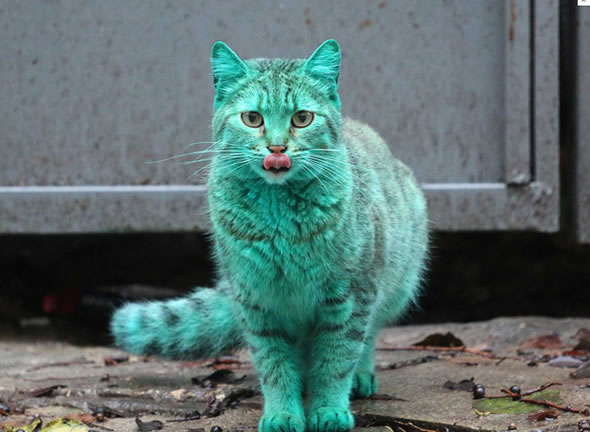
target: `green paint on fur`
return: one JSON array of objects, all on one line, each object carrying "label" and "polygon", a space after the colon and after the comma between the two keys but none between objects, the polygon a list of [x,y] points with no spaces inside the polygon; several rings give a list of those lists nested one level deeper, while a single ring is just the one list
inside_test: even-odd
[{"label": "green paint on fur", "polygon": [[[132,352],[158,354],[171,358],[198,358],[214,356],[231,349],[244,346],[250,347],[266,400],[259,428],[261,432],[346,431],[354,426],[348,398],[368,396],[376,392],[378,384],[374,372],[374,342],[380,329],[399,318],[416,300],[425,267],[428,243],[426,202],[410,170],[393,156],[381,137],[367,125],[341,117],[338,89],[340,50],[335,40],[326,41],[306,60],[272,59],[241,60],[224,42],[215,42],[212,51],[213,80],[216,90],[212,127],[214,146],[208,188],[215,256],[221,277],[215,289],[198,288],[190,298],[128,305],[117,311],[110,325],[117,344]],[[303,406],[302,393],[308,394],[307,405]]]}]

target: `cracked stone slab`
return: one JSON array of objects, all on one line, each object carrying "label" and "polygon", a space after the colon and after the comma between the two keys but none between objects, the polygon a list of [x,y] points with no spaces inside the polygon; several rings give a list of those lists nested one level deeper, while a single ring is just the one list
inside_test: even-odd
[{"label": "cracked stone slab", "polygon": [[[556,355],[559,351],[575,345],[574,335],[581,328],[590,328],[590,319],[554,319],[540,317],[502,318],[484,322],[397,327],[384,330],[380,337],[376,360],[380,394],[389,395],[391,400],[357,400],[352,402],[352,410],[358,417],[358,429],[388,431],[387,426],[398,432],[506,431],[512,423],[519,431],[578,431],[578,421],[585,416],[565,412],[553,421],[531,423],[525,414],[495,414],[479,417],[474,409],[472,393],[444,388],[444,382],[474,378],[475,382],[485,385],[487,395],[501,395],[500,389],[516,384],[524,391],[549,382],[559,382],[560,397],[564,404],[579,408],[590,404],[590,379],[574,379],[570,375],[573,369],[550,367],[543,361],[534,367],[528,366],[528,357],[546,354]],[[235,408],[228,408],[219,416],[188,421],[173,422],[197,410],[203,414],[214,396],[220,401],[234,390],[241,388],[257,389],[258,385],[248,352],[235,353],[235,362],[229,364],[238,376],[245,374],[245,378],[234,384],[219,384],[213,388],[205,388],[192,382],[193,377],[205,377],[213,372],[212,361],[174,362],[151,358],[132,357],[112,366],[105,365],[104,358],[127,356],[122,351],[106,347],[78,347],[57,342],[30,343],[0,342],[0,402],[23,411],[0,419],[0,425],[24,424],[37,414],[46,420],[81,413],[93,413],[100,408],[108,415],[99,426],[117,431],[137,431],[135,417],[140,416],[143,421],[159,420],[164,423],[163,431],[186,431],[203,429],[208,432],[215,424],[227,432],[256,430],[263,403],[262,396],[250,397],[241,401]],[[467,347],[494,352],[494,358],[465,353],[387,350],[392,347],[407,347],[431,334],[450,332],[462,340]],[[563,349],[521,348],[524,341],[546,334],[557,334],[563,344]],[[44,395],[34,397],[26,392],[61,385]],[[109,413],[123,413],[123,417],[109,417]]]}]

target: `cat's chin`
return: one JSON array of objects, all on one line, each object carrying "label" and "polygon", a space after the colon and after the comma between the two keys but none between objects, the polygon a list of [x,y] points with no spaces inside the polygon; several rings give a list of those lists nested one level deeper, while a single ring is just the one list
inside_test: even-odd
[{"label": "cat's chin", "polygon": [[289,174],[289,169],[281,168],[279,169],[271,168],[269,169],[264,169],[263,176],[268,183],[273,184],[284,184]]}]

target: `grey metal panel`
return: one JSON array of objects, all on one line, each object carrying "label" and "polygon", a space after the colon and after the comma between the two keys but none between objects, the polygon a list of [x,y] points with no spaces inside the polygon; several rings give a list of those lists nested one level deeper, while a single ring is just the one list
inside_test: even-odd
[{"label": "grey metal panel", "polygon": [[423,186],[428,201],[431,224],[431,229],[456,231],[475,230],[523,230],[556,231],[558,227],[558,220],[554,210],[554,204],[556,191],[543,183],[534,182],[525,186],[513,187],[500,183],[478,184],[428,184]]},{"label": "grey metal panel", "polygon": [[578,7],[578,57],[577,78],[578,94],[577,106],[576,173],[576,204],[577,236],[580,242],[590,243],[590,7]]},{"label": "grey metal panel", "polygon": [[[243,0],[170,2],[135,0],[17,2],[4,0],[0,2],[0,74],[3,78],[0,90],[0,145],[4,153],[0,161],[0,185],[183,184],[191,171],[176,162],[148,165],[143,163],[182,152],[184,145],[196,141],[208,141],[213,91],[208,62],[211,43],[224,38],[242,57],[265,56],[307,57],[321,41],[335,36],[343,48],[342,95],[344,113],[373,125],[391,144],[398,156],[416,170],[418,177],[424,182],[504,182],[505,138],[513,139],[514,133],[505,134],[505,119],[509,117],[509,130],[520,131],[527,128],[526,116],[513,116],[505,105],[506,72],[512,77],[529,63],[526,55],[520,58],[527,27],[518,7],[514,47],[506,44],[506,2],[495,0],[451,0],[436,2],[405,0],[379,2],[284,0],[262,8],[259,2]],[[506,51],[514,50],[508,70],[504,67]],[[516,90],[527,85],[519,82],[508,86]]]},{"label": "grey metal panel", "polygon": [[531,100],[531,72],[530,67],[531,51],[531,22],[532,12],[528,1],[510,0],[509,5],[506,9],[506,25],[505,34],[507,47],[506,52],[505,119],[506,123],[505,136],[506,147],[505,152],[505,182],[511,184],[521,184],[528,183],[531,178],[531,124],[530,120]]},{"label": "grey metal panel", "polygon": [[[559,174],[559,81],[559,0],[547,0],[542,2],[533,2],[534,7],[534,36],[533,45],[535,61],[533,67],[533,98],[532,102],[534,141],[534,179],[547,196],[545,200],[532,206],[530,210],[539,216],[543,216],[542,231],[554,232],[559,230],[559,205],[560,201]],[[526,200],[523,205],[527,204]]]},{"label": "grey metal panel", "polygon": [[[173,186],[142,186],[0,187],[0,233],[90,233],[148,231],[160,232],[169,231],[207,231],[211,226],[207,215],[206,190],[204,186]],[[428,184],[422,185],[428,200],[431,228],[437,230],[490,230],[523,229],[547,230],[547,221],[554,218],[552,203],[555,192],[542,183],[533,183],[523,187],[511,187],[501,183],[491,183],[477,184],[461,183],[457,184]]]},{"label": "grey metal panel", "polygon": [[[434,3],[408,1],[366,3],[302,2],[281,2],[262,19],[243,1],[211,3],[205,18],[196,2],[71,2],[57,0],[30,11],[24,2],[0,7],[0,31],[9,33],[12,43],[0,45],[0,55],[15,62],[0,62],[0,74],[8,78],[0,88],[0,97],[9,102],[0,105],[0,185],[82,185],[69,187],[0,188],[0,232],[102,232],[198,230],[207,229],[205,190],[199,186],[130,186],[147,182],[165,184],[182,183],[190,172],[171,164],[146,165],[142,162],[181,152],[183,144],[199,139],[207,141],[212,95],[207,58],[211,41],[225,38],[244,58],[259,54],[305,56],[324,38],[337,37],[345,50],[342,80],[344,111],[375,126],[391,142],[397,156],[414,168],[426,191],[434,229],[533,229],[552,232],[558,229],[557,54],[557,2],[544,1],[541,10],[534,5],[533,78],[530,82],[535,109],[528,122],[534,133],[534,182],[509,186],[505,182],[519,183],[519,173],[511,177],[506,152],[518,156],[517,168],[526,167],[525,131],[521,129],[528,108],[509,104],[509,96],[519,105],[526,97],[526,91],[508,79],[524,69],[517,54],[523,48],[524,28],[514,26],[514,48],[510,48],[510,16],[505,2],[456,0]],[[523,12],[516,2],[517,21]],[[109,187],[110,183],[131,185]]]},{"label": "grey metal panel", "polygon": [[167,231],[204,231],[208,226],[206,188],[202,186],[119,186],[27,187],[0,187],[0,233],[106,233],[142,231],[162,232]]}]

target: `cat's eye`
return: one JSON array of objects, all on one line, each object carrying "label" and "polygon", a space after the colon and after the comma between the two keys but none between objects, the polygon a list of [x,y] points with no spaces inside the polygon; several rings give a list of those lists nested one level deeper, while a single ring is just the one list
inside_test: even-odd
[{"label": "cat's eye", "polygon": [[260,113],[253,111],[249,111],[241,114],[241,119],[244,124],[249,127],[254,128],[258,128],[262,126],[264,122],[262,115]]},{"label": "cat's eye", "polygon": [[312,122],[314,118],[314,114],[312,112],[306,111],[299,111],[293,115],[291,122],[294,127],[299,128],[303,128],[309,126]]}]

